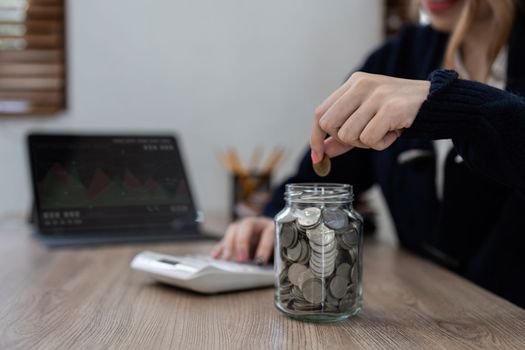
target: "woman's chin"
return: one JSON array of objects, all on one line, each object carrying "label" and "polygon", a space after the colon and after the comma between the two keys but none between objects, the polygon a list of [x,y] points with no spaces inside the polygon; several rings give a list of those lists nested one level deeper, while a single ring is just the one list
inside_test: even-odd
[{"label": "woman's chin", "polygon": [[444,32],[452,32],[459,18],[466,1],[464,0],[443,0],[439,1],[433,0],[421,0],[421,4],[424,11],[428,16],[431,24],[434,29]]}]

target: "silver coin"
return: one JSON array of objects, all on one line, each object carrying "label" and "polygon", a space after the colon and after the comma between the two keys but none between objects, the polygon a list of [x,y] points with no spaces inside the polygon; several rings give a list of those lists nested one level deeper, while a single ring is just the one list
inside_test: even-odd
[{"label": "silver coin", "polygon": [[294,310],[299,311],[314,311],[321,310],[322,306],[322,304],[321,303],[317,304],[305,303],[299,303],[295,301],[294,300],[293,306]]},{"label": "silver coin", "polygon": [[357,264],[354,264],[354,266],[352,268],[350,276],[351,278],[352,284],[355,285],[357,284],[358,274]]},{"label": "silver coin", "polygon": [[339,252],[335,249],[329,250],[321,250],[320,252],[313,249],[311,250],[311,254],[321,258],[332,258],[332,256],[335,260],[335,258],[338,253]]},{"label": "silver coin", "polygon": [[286,304],[288,303],[293,299],[289,296],[291,295],[280,295],[279,298],[279,300],[281,304]]},{"label": "silver coin", "polygon": [[309,249],[307,247],[303,247],[303,246],[300,242],[302,241],[299,241],[298,244],[301,248],[300,254],[295,263],[298,263],[302,265],[306,265],[307,264],[303,262],[308,254]]},{"label": "silver coin", "polygon": [[309,240],[318,245],[324,246],[334,241],[335,237],[335,231],[331,230],[327,228],[323,225],[321,225],[316,228],[311,230],[306,230],[306,234]]},{"label": "silver coin", "polygon": [[353,228],[352,229],[346,230],[341,234],[341,239],[345,245],[349,248],[350,248],[358,244],[358,236],[357,232],[358,231]]},{"label": "silver coin", "polygon": [[322,278],[330,277],[334,271],[336,266],[332,265],[318,266],[311,262],[310,263],[310,270],[311,268],[313,274],[317,277]]},{"label": "silver coin", "polygon": [[355,305],[355,301],[354,298],[343,298],[339,303],[339,311],[342,312],[347,312],[353,309]]},{"label": "silver coin", "polygon": [[299,281],[299,275],[308,269],[305,265],[302,265],[297,263],[293,263],[288,270],[288,277],[291,283],[296,286],[300,286]]},{"label": "silver coin", "polygon": [[284,296],[289,296],[292,288],[291,287],[289,288],[281,288],[279,291],[279,295]]},{"label": "silver coin", "polygon": [[332,271],[335,271],[335,264],[333,263],[319,263],[314,260],[310,260],[309,264],[311,268],[316,270],[319,273],[327,274]]},{"label": "silver coin", "polygon": [[325,272],[317,272],[314,270],[312,270],[312,274],[313,273],[315,277],[322,279],[328,278],[333,275],[333,271],[334,271],[333,269]]},{"label": "silver coin", "polygon": [[330,282],[329,288],[330,292],[335,298],[340,299],[344,297],[346,292],[346,290],[348,283],[348,279],[344,277],[335,275]]},{"label": "silver coin", "polygon": [[310,261],[312,261],[319,266],[331,265],[335,265],[336,256],[335,254],[327,255],[320,255],[312,253],[311,258],[310,256]]},{"label": "silver coin", "polygon": [[281,298],[286,297],[291,297],[290,293],[291,289],[283,289],[279,291],[279,295]]},{"label": "silver coin", "polygon": [[329,275],[332,273],[331,272],[335,271],[335,264],[333,263],[321,263],[317,262],[314,260],[310,260],[309,265],[311,269],[316,271],[318,274],[320,273],[324,275]]},{"label": "silver coin", "polygon": [[347,279],[351,278],[350,277],[350,273],[352,266],[349,264],[345,262],[346,263],[342,263],[337,266],[336,273],[337,276],[341,276]]},{"label": "silver coin", "polygon": [[328,264],[325,270],[325,277],[329,277],[333,275],[335,271],[335,264],[330,264],[329,266]]},{"label": "silver coin", "polygon": [[324,286],[323,280],[317,278],[313,278],[308,280],[303,283],[303,288],[302,290],[304,298],[309,302],[313,304],[319,304],[325,299],[326,293]]},{"label": "silver coin", "polygon": [[323,270],[322,266],[314,261],[315,260],[310,259],[309,263],[309,267],[315,275],[316,271],[318,273],[322,273],[322,269]]},{"label": "silver coin", "polygon": [[322,214],[324,225],[331,229],[335,230],[339,230],[343,228],[348,225],[348,217],[345,212],[339,209],[335,208],[326,208],[322,210]]},{"label": "silver coin", "polygon": [[341,249],[337,249],[337,252],[336,265],[339,265],[343,263],[350,263],[351,265],[352,261],[351,258],[347,250]]},{"label": "silver coin", "polygon": [[324,246],[318,245],[310,241],[309,247],[310,245],[312,252],[312,254],[323,255],[328,255],[337,254],[337,249],[335,249],[335,245],[334,242],[328,243],[328,244]]},{"label": "silver coin", "polygon": [[324,278],[324,276],[325,274],[323,269],[322,268],[315,265],[310,262],[310,268],[312,272],[313,275],[320,278]]},{"label": "silver coin", "polygon": [[309,261],[309,263],[310,267],[314,267],[318,269],[319,270],[323,268],[323,264],[322,262],[317,260],[314,256],[315,255],[312,255]]},{"label": "silver coin", "polygon": [[289,302],[289,301],[293,300],[293,296],[292,298],[291,294],[287,293],[285,294],[279,294],[278,297],[281,301],[283,303]]},{"label": "silver coin", "polygon": [[358,255],[358,251],[356,247],[349,249],[348,252],[349,255],[352,263],[356,263]]},{"label": "silver coin", "polygon": [[310,260],[312,260],[319,265],[323,265],[334,264],[335,262],[337,252],[332,252],[324,254],[320,254],[313,251],[310,257]]},{"label": "silver coin", "polygon": [[299,247],[300,245],[301,252],[296,262],[301,263],[304,265],[307,263],[309,256],[310,249],[309,249],[308,245],[305,240],[299,240],[298,243]]},{"label": "silver coin", "polygon": [[333,275],[335,271],[335,264],[330,264],[332,265],[328,265],[325,270],[325,277],[329,277]]},{"label": "silver coin", "polygon": [[287,269],[282,269],[282,270],[279,274],[279,280],[281,283],[285,282],[288,277],[288,273]]},{"label": "silver coin", "polygon": [[305,247],[306,248],[302,249],[301,255],[298,260],[297,262],[301,264],[305,265],[309,262],[310,256],[310,251],[305,242]]},{"label": "silver coin", "polygon": [[328,252],[318,253],[312,250],[310,260],[313,260],[318,263],[323,264],[328,264],[335,263],[336,258],[337,256],[337,252],[336,250]]},{"label": "silver coin", "polygon": [[351,248],[352,247],[347,246],[342,239],[342,237],[339,232],[336,236],[336,240],[338,249],[342,250],[346,250],[345,251]]},{"label": "silver coin", "polygon": [[298,285],[302,291],[302,286],[305,281],[315,277],[310,269],[307,269],[301,273],[300,274],[297,280],[298,280]]},{"label": "silver coin", "polygon": [[280,290],[278,295],[283,299],[287,299],[292,298],[291,292],[291,288],[286,288],[288,289],[284,289]]},{"label": "silver coin", "polygon": [[294,225],[290,224],[283,224],[281,228],[281,234],[280,232],[281,241],[281,245],[286,248],[288,248],[292,246],[296,243],[298,234],[296,230]]},{"label": "silver coin", "polygon": [[332,264],[326,264],[322,262],[319,262],[314,259],[311,259],[309,263],[310,268],[320,273],[324,273],[332,268]]},{"label": "silver coin", "polygon": [[291,223],[295,222],[297,218],[291,210],[289,210],[281,216],[278,216],[275,220],[279,223],[285,224],[286,223]]},{"label": "silver coin", "polygon": [[295,226],[298,233],[299,237],[307,235],[306,234],[306,228],[305,228],[301,226],[296,223]]},{"label": "silver coin", "polygon": [[326,302],[329,303],[333,305],[338,305],[340,300],[340,299],[334,297],[331,293],[329,287],[326,297]]},{"label": "silver coin", "polygon": [[336,248],[336,242],[335,240],[331,242],[323,246],[324,245],[318,245],[316,244],[312,241],[309,242],[310,246],[311,247],[313,251],[318,252],[316,253],[330,252]]},{"label": "silver coin", "polygon": [[339,311],[338,304],[326,303],[324,307],[323,312],[328,313],[338,313]]},{"label": "silver coin", "polygon": [[347,288],[347,295],[348,297],[355,296],[356,292],[356,285],[354,284],[350,284]]},{"label": "silver coin", "polygon": [[297,286],[293,286],[291,289],[290,294],[294,299],[299,300],[300,300],[304,299],[303,295],[301,291]]},{"label": "silver coin", "polygon": [[360,230],[361,232],[361,223],[355,220],[355,219],[350,222],[349,221],[349,226],[355,230],[359,232]]},{"label": "silver coin", "polygon": [[280,283],[279,287],[279,291],[281,294],[288,293],[290,292],[293,286],[289,281],[281,283]]},{"label": "silver coin", "polygon": [[302,249],[302,245],[299,243],[303,241],[299,241],[296,245],[286,249],[286,255],[289,260],[295,262],[298,260],[301,255]]},{"label": "silver coin", "polygon": [[301,226],[307,228],[313,227],[317,225],[320,221],[321,215],[321,211],[319,208],[313,207],[309,207],[311,208],[306,208],[303,210],[298,210],[296,213],[297,219],[297,223]]}]

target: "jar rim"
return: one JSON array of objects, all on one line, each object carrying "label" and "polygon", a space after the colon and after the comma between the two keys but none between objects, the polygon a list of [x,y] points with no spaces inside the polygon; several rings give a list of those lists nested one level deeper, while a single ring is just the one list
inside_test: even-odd
[{"label": "jar rim", "polygon": [[292,187],[296,188],[300,188],[302,187],[310,189],[311,188],[316,188],[320,187],[327,188],[342,189],[346,189],[352,191],[352,185],[348,184],[340,183],[318,182],[314,182],[308,183],[309,182],[306,182],[302,183],[292,183],[286,184],[286,189],[292,188]]},{"label": "jar rim", "polygon": [[353,188],[350,184],[334,183],[289,183],[291,184],[286,184],[285,199],[291,202],[298,203],[330,203],[334,204],[345,203],[353,202]]}]

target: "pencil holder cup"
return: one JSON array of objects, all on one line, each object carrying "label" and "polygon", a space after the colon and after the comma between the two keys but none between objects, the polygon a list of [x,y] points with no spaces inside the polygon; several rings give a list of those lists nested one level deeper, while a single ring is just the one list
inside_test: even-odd
[{"label": "pencil holder cup", "polygon": [[271,179],[271,174],[249,173],[251,174],[242,175],[232,174],[232,187],[233,191],[232,196],[231,215],[233,220],[244,217],[261,215],[271,195],[271,189],[270,185]]}]

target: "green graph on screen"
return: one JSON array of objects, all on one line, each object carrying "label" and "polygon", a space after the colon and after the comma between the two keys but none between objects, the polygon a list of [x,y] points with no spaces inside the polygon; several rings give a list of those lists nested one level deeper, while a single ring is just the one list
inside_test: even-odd
[{"label": "green graph on screen", "polygon": [[48,209],[55,209],[69,207],[89,207],[135,205],[166,205],[173,204],[186,199],[183,180],[179,181],[180,190],[170,191],[163,186],[161,181],[155,180],[152,176],[141,180],[134,175],[130,170],[126,169],[120,174],[111,176],[101,168],[95,168],[89,178],[83,181],[77,168],[73,167],[67,168],[58,163],[54,163],[44,177],[38,184],[42,207]]}]

